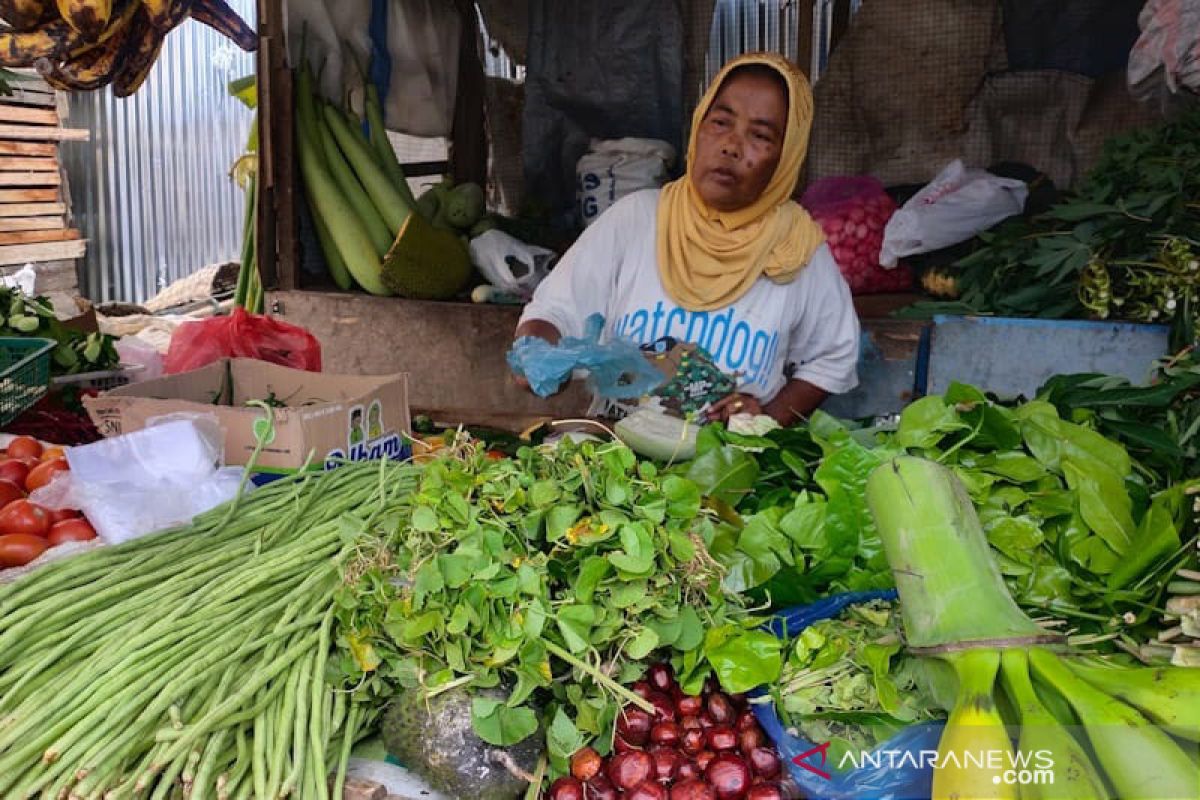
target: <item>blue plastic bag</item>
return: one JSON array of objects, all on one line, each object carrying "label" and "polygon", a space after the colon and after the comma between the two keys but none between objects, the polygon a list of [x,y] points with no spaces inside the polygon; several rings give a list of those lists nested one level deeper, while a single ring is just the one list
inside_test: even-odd
[{"label": "blue plastic bag", "polygon": [[586,369],[589,373],[589,382],[596,393],[607,398],[634,398],[650,393],[664,382],[664,377],[648,360],[636,344],[619,339],[600,344],[599,339],[604,327],[604,317],[594,313],[587,319],[584,337],[564,337],[556,346],[538,337],[523,337],[517,340],[507,354],[507,362],[514,372],[528,379],[532,391],[540,397],[548,397],[556,393],[576,369]]},{"label": "blue plastic bag", "polygon": [[[868,756],[858,770],[839,772],[836,764],[825,763],[825,751],[815,744],[789,734],[770,703],[753,703],[752,707],[763,730],[774,743],[792,777],[808,800],[926,800],[931,796],[932,768],[922,768],[922,751],[936,751],[943,727],[941,722],[916,723],[876,747],[877,760]],[[850,606],[877,600],[895,600],[898,595],[894,590],[838,594],[809,605],[794,607],[774,616],[766,627],[775,635],[785,639],[793,638],[813,623],[834,617]],[[809,766],[800,766],[798,759]],[[765,694],[760,689],[755,695]]]}]

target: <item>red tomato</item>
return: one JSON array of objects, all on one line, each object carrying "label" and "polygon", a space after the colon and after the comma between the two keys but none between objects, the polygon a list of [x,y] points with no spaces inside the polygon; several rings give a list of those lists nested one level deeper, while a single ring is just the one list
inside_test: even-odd
[{"label": "red tomato", "polygon": [[10,503],[0,510],[0,535],[15,534],[25,534],[42,537],[46,535],[51,526],[50,517],[46,510],[24,499],[20,499]]},{"label": "red tomato", "polygon": [[27,465],[18,459],[10,458],[0,461],[0,479],[5,479],[11,481],[20,487],[24,486],[27,475],[28,476],[30,469]]},{"label": "red tomato", "polygon": [[488,459],[493,460],[502,460],[508,457],[503,451],[493,449],[488,451],[486,455]]},{"label": "red tomato", "polygon": [[65,450],[61,447],[54,446],[45,449],[38,460],[44,462],[60,458],[65,458]]},{"label": "red tomato", "polygon": [[49,484],[55,473],[69,470],[67,461],[61,458],[39,464],[31,470],[25,481],[25,489],[30,492]]},{"label": "red tomato", "polygon": [[19,436],[11,440],[7,449],[8,457],[21,459],[30,458],[38,459],[42,454],[43,450],[42,446],[36,439],[26,436]]},{"label": "red tomato", "polygon": [[46,509],[51,521],[52,526],[60,522],[81,517],[82,515],[80,511],[72,509],[54,510],[50,509]]},{"label": "red tomato", "polygon": [[0,510],[13,501],[25,498],[25,493],[20,486],[10,480],[0,478]]},{"label": "red tomato", "polygon": [[0,568],[6,568],[24,566],[38,557],[49,547],[48,542],[41,537],[24,534],[13,534],[9,535],[0,535]]},{"label": "red tomato", "polygon": [[65,542],[80,542],[95,539],[97,535],[93,527],[85,519],[71,519],[56,523],[51,528],[47,539],[51,546],[56,546]]}]

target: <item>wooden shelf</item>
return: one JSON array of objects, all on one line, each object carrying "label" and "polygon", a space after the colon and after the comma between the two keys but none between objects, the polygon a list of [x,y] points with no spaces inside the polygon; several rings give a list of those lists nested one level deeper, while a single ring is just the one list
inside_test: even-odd
[{"label": "wooden shelf", "polygon": [[0,267],[11,268],[33,262],[38,270],[57,270],[70,279],[70,287],[75,288],[75,260],[85,255],[86,243],[80,231],[70,226],[70,195],[58,150],[62,143],[88,140],[89,131],[64,127],[66,110],[65,95],[54,90],[30,70],[15,70],[20,78],[12,84],[13,94],[0,99]]}]

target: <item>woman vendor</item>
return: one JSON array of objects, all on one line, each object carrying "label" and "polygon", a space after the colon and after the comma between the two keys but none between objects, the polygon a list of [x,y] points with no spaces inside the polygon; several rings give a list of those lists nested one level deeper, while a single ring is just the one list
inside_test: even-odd
[{"label": "woman vendor", "polygon": [[706,418],[725,420],[736,413],[768,414],[785,426],[807,416],[830,394],[847,392],[857,385],[859,326],[849,291],[819,227],[792,197],[805,156],[814,107],[807,78],[780,55],[754,52],[726,63],[694,111],[685,175],[660,189],[638,191],[619,200],[589,226],[540,286],[522,316],[515,337],[535,336],[556,344],[562,336],[582,336],[585,319],[595,312],[605,316],[605,337],[621,337],[645,345],[667,337],[701,347],[714,364],[736,382],[736,390],[709,405]]}]

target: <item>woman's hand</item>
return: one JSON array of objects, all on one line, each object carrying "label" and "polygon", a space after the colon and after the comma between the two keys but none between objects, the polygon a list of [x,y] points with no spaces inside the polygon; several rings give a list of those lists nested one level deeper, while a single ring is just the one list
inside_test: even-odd
[{"label": "woman's hand", "polygon": [[719,421],[727,423],[732,416],[738,414],[747,414],[756,415],[764,413],[762,407],[758,399],[750,395],[738,393],[732,393],[711,406],[706,413],[706,417],[709,422]]},{"label": "woman's hand", "polygon": [[[562,336],[559,330],[551,323],[537,319],[532,319],[520,324],[514,335],[514,339],[530,336],[541,338],[553,344],[557,344]],[[525,390],[530,390],[530,384],[527,378],[514,372],[512,376],[517,386]]]}]

